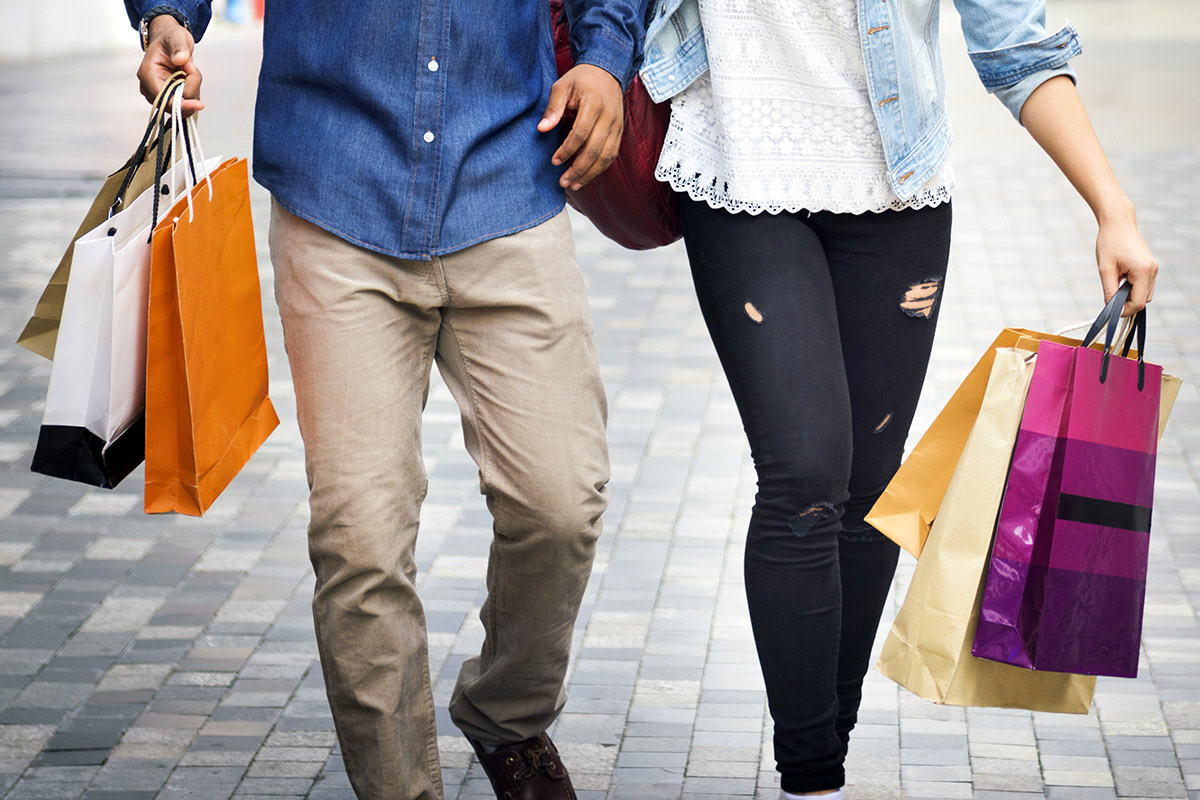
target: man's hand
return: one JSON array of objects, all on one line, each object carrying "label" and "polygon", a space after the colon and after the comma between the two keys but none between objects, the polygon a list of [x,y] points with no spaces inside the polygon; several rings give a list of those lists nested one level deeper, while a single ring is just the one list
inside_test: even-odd
[{"label": "man's hand", "polygon": [[194,40],[191,34],[169,14],[163,14],[153,18],[149,24],[148,45],[137,74],[142,95],[152,104],[170,76],[179,70],[186,74],[182,107],[185,116],[203,109],[204,105],[199,98],[202,76],[193,61]]},{"label": "man's hand", "polygon": [[573,159],[559,181],[562,187],[577,190],[603,172],[616,157],[623,128],[623,95],[618,81],[607,71],[594,65],[580,64],[568,71],[552,86],[550,99],[537,129],[543,133],[552,130],[560,121],[567,110],[576,111],[576,116],[572,129],[551,159],[557,166]]}]

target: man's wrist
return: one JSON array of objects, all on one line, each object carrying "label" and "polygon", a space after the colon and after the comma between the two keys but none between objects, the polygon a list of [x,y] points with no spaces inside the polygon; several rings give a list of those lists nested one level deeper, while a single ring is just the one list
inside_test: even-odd
[{"label": "man's wrist", "polygon": [[141,36],[143,51],[147,49],[152,34],[156,28],[161,28],[163,24],[168,24],[162,18],[170,19],[190,32],[192,26],[184,13],[178,9],[167,5],[161,5],[152,8],[143,15],[139,28]]}]

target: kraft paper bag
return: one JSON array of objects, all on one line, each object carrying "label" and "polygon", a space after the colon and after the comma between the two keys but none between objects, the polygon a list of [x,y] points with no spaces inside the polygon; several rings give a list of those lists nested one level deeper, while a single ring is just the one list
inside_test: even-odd
[{"label": "kraft paper bag", "polygon": [[1027,351],[1015,348],[996,349],[977,412],[917,566],[907,595],[886,640],[877,667],[882,673],[920,697],[936,703],[964,706],[1014,708],[1084,714],[1088,711],[1094,689],[1095,677],[1033,671],[971,656],[992,536],[1035,359]]},{"label": "kraft paper bag", "polygon": [[268,395],[267,357],[262,316],[262,305],[248,191],[248,170],[245,158],[226,161],[174,206],[153,232],[147,349],[145,511],[149,513],[175,512],[199,516],[205,512],[279,423]]},{"label": "kraft paper bag", "polygon": [[[1080,346],[1081,340],[1038,331],[1016,328],[1004,328],[968,374],[906,459],[867,516],[866,521],[915,557],[920,558],[923,547],[980,408],[997,348],[1017,347],[1036,351],[1038,342],[1048,341],[1071,346]],[[1177,377],[1163,375],[1162,399],[1164,411],[1160,418],[1164,425],[1182,384]]]},{"label": "kraft paper bag", "polygon": [[168,93],[183,82],[183,73],[177,73],[168,82],[154,103],[149,124],[139,146],[122,167],[108,176],[70,242],[37,302],[34,312],[18,337],[17,344],[45,358],[53,360],[67,291],[68,282],[77,241],[95,229],[147,191],[155,182],[156,163],[160,144],[152,134],[157,131]]}]

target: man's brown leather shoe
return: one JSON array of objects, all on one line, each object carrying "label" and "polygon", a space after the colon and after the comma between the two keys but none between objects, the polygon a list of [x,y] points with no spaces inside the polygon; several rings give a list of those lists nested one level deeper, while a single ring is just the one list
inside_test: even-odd
[{"label": "man's brown leather shoe", "polygon": [[486,773],[499,800],[578,800],[567,773],[552,740],[544,733],[537,737],[513,744],[500,746],[494,753],[487,753],[480,743],[468,737]]}]

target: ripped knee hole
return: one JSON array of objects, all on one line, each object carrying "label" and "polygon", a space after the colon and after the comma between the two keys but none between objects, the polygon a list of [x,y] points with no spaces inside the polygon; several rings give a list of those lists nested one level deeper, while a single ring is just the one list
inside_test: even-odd
[{"label": "ripped knee hole", "polygon": [[941,276],[934,276],[910,284],[903,296],[900,305],[901,310],[910,317],[927,319],[932,316],[940,291],[942,280]]},{"label": "ripped knee hole", "polygon": [[826,521],[835,514],[836,510],[832,504],[822,501],[811,505],[806,509],[791,516],[788,521],[789,527],[793,533],[799,536],[805,535],[818,525]]}]

